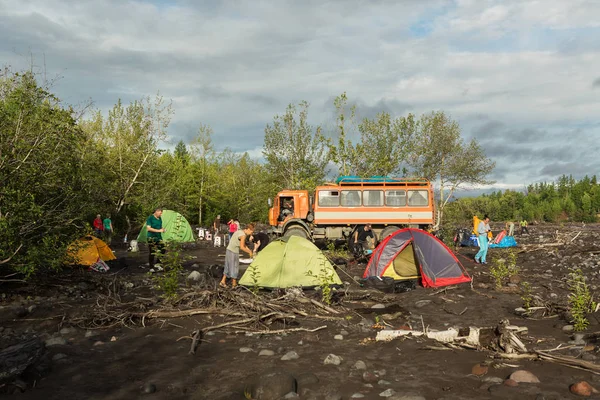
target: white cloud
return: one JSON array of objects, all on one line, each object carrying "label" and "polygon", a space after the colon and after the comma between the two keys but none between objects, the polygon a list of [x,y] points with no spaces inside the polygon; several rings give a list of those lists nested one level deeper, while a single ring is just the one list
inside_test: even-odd
[{"label": "white cloud", "polygon": [[[59,96],[69,103],[78,103],[92,97],[99,108],[108,109],[120,96],[125,102],[158,92],[173,100],[175,114],[170,135],[188,139],[202,121],[215,129],[215,143],[259,156],[264,126],[290,102],[311,101],[311,121],[331,126],[331,104],[324,103],[344,91],[370,115],[382,108],[393,113],[422,112],[441,108],[460,121],[466,138],[475,137],[489,146],[500,167],[496,175],[500,183],[517,185],[551,177],[548,171],[581,172],[565,160],[556,161],[553,151],[570,145],[583,154],[600,136],[597,114],[600,107],[598,93],[600,45],[595,39],[600,33],[600,2],[593,0],[487,0],[369,1],[365,0],[220,2],[107,0],[91,2],[68,0],[30,1],[0,0],[0,64],[12,64],[16,69],[28,67],[30,50],[40,65],[44,56],[49,73],[65,76],[54,87]],[[510,158],[523,144],[545,150],[513,163]],[[489,141],[490,135],[510,134],[512,142],[500,144]],[[600,173],[600,162],[588,158],[590,174]],[[480,129],[482,125],[496,121],[504,125],[496,131]],[[582,140],[572,143],[564,132],[581,132]],[[520,136],[513,132],[528,132]]]}]

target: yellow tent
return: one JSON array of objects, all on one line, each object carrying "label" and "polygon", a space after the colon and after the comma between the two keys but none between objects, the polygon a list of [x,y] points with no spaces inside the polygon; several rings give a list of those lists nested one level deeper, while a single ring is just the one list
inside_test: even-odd
[{"label": "yellow tent", "polygon": [[[477,235],[477,230],[478,226],[481,221],[477,216],[474,216],[473,219],[473,233]],[[488,232],[488,238],[491,239],[493,238],[492,231]]]},{"label": "yellow tent", "polygon": [[87,236],[73,242],[67,249],[67,262],[72,265],[91,266],[100,260],[107,261],[116,259],[110,247],[103,241],[93,236]]}]

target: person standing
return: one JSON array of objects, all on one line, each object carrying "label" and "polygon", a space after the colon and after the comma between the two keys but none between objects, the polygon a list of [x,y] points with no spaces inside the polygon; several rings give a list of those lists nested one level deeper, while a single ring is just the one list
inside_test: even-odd
[{"label": "person standing", "polygon": [[227,278],[231,279],[233,288],[237,287],[237,282],[239,271],[239,255],[240,249],[248,254],[251,259],[253,256],[253,251],[247,246],[246,241],[254,231],[254,224],[249,223],[244,230],[238,230],[232,234],[229,244],[226,250],[224,273],[219,285],[222,287],[227,287]]},{"label": "person standing", "polygon": [[477,230],[478,237],[479,243],[479,250],[475,257],[475,263],[487,264],[486,259],[488,248],[488,234],[491,230],[489,224],[490,219],[486,214],[483,220],[480,221]]},{"label": "person standing", "polygon": [[230,219],[230,220],[227,224],[229,228],[229,238],[231,241],[232,236],[238,229],[238,224],[232,219]]},{"label": "person standing", "polygon": [[520,233],[522,235],[525,233],[529,234],[528,229],[528,223],[526,219],[524,219],[520,221],[521,230]]},{"label": "person standing", "polygon": [[507,231],[507,235],[509,236],[513,236],[514,234],[514,222],[510,221],[506,222],[505,228]]},{"label": "person standing", "polygon": [[221,222],[220,215],[217,215],[213,222],[213,229],[214,235],[216,235],[218,234],[220,230]]},{"label": "person standing", "polygon": [[102,238],[103,232],[103,222],[100,214],[97,214],[96,218],[94,219],[93,224],[94,235],[98,238]]},{"label": "person standing", "polygon": [[113,227],[110,215],[109,213],[103,221],[103,226],[105,239],[106,243],[110,245],[112,241]]},{"label": "person standing", "polygon": [[167,232],[162,226],[162,219],[161,217],[163,212],[162,208],[156,208],[153,214],[148,217],[146,221],[147,235],[147,240],[149,252],[149,268],[155,268],[155,259],[160,262],[158,254],[165,254],[165,247],[162,238],[162,233]]}]

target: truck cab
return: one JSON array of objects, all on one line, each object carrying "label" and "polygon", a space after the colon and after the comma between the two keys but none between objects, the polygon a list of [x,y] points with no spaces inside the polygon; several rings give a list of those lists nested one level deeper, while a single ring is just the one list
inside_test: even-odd
[{"label": "truck cab", "polygon": [[[269,223],[272,228],[272,232],[277,235],[289,236],[293,234],[309,237],[310,228],[308,223],[311,219],[312,214],[310,198],[307,190],[283,190],[277,194],[273,200],[273,205],[269,210]],[[301,233],[302,229],[306,233]],[[291,230],[295,228],[298,230]],[[287,233],[291,231],[289,235]]]}]

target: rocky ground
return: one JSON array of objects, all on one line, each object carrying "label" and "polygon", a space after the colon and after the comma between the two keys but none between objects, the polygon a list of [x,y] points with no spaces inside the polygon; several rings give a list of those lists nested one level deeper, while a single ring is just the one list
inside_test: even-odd
[{"label": "rocky ground", "polygon": [[[152,310],[190,310],[191,302],[168,303],[160,299],[145,265],[145,253],[131,254],[120,248],[115,249],[123,263],[105,274],[70,269],[57,275],[39,276],[29,283],[5,281],[0,282],[0,350],[38,340],[40,349],[27,348],[36,360],[18,379],[4,379],[0,391],[5,395],[16,394],[25,399],[270,399],[289,398],[312,399],[477,399],[500,398],[523,399],[573,399],[589,393],[588,398],[600,398],[593,387],[600,389],[600,376],[590,369],[600,370],[599,348],[600,312],[589,314],[590,326],[581,334],[574,333],[567,308],[569,267],[581,267],[593,294],[600,285],[600,225],[530,226],[531,235],[517,238],[517,265],[521,271],[497,290],[486,265],[472,263],[476,248],[459,248],[458,257],[473,278],[473,283],[437,290],[420,288],[400,293],[387,293],[359,287],[351,278],[362,274],[365,265],[352,261],[338,267],[346,286],[334,297],[333,314],[299,298],[298,310],[307,314],[268,325],[255,323],[205,331],[194,355],[189,353],[193,332],[243,318],[242,312],[235,315],[215,314],[140,318]],[[507,318],[515,326],[528,328],[517,335],[529,351],[550,349],[552,354],[589,363],[590,368],[571,367],[551,361],[493,358],[493,350],[444,346],[430,339],[407,337],[385,342],[374,340],[380,329],[446,330],[450,327],[494,327]],[[203,292],[203,308],[239,300],[250,301],[254,296],[246,291],[216,290],[216,279],[225,249],[197,246],[184,252],[194,258],[186,262],[180,292],[189,298]],[[283,293],[260,293],[272,305],[287,295]],[[520,311],[529,292],[532,305],[540,307],[528,314]],[[506,258],[506,251],[491,249],[490,258]],[[306,291],[306,299],[321,300],[318,292]],[[196,280],[185,280],[192,270],[197,270]],[[285,331],[278,334],[251,332],[267,330]],[[295,302],[285,301],[286,313]],[[126,314],[115,315],[117,310],[128,310]]]}]

